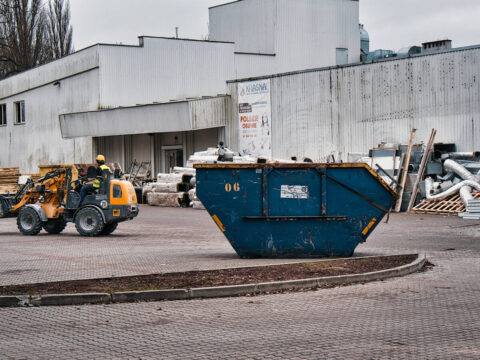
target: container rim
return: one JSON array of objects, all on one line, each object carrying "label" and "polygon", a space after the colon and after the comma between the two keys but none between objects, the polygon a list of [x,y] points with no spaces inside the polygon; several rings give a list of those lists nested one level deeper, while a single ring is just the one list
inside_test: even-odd
[{"label": "container rim", "polygon": [[300,169],[323,168],[364,168],[392,194],[396,199],[400,195],[389,185],[385,181],[385,180],[366,163],[285,163],[275,162],[273,163],[260,164],[256,163],[227,163],[205,164],[195,164],[194,169],[263,169],[267,168],[278,169]]}]

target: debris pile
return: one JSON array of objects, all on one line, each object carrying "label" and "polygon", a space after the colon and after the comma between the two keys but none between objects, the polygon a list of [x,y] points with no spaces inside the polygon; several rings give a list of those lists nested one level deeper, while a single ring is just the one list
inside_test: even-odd
[{"label": "debris pile", "polygon": [[377,147],[370,150],[369,154],[349,154],[349,161],[354,161],[367,163],[393,188],[398,192],[400,197],[396,204],[395,211],[411,211],[415,213],[453,215],[460,215],[465,219],[480,218],[479,208],[480,190],[480,152],[457,152],[456,144],[434,143],[437,131],[433,128],[427,144],[414,144],[416,130],[413,128],[408,145],[382,143]]},{"label": "debris pile", "polygon": [[[480,219],[479,207],[480,189],[480,162],[477,161],[479,154],[473,153],[458,155],[461,153],[450,153],[452,154],[442,155],[443,165],[443,172],[434,176],[427,177],[424,182],[420,184],[420,193],[425,200],[412,209],[416,213],[422,213],[457,214],[465,219]],[[448,157],[465,159],[470,158],[470,160],[454,160]]]}]

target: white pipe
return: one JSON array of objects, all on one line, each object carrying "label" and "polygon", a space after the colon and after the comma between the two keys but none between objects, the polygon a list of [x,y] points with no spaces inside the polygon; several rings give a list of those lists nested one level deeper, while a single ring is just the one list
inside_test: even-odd
[{"label": "white pipe", "polygon": [[434,182],[432,178],[427,178],[425,181],[426,193],[427,199],[432,200],[441,200],[451,195],[455,194],[464,187],[470,187],[480,191],[480,184],[474,181],[466,180],[456,185],[444,192],[436,195],[432,195],[433,189],[433,182]]},{"label": "white pipe", "polygon": [[444,169],[448,172],[453,172],[457,174],[460,177],[465,180],[468,180],[475,181],[474,175],[469,172],[465,167],[459,164],[456,161],[449,159],[444,162]]},{"label": "white pipe", "polygon": [[468,207],[468,203],[469,201],[474,199],[474,197],[472,195],[472,188],[469,186],[465,186],[460,189],[460,195],[466,207]]},{"label": "white pipe", "polygon": [[447,159],[469,160],[477,160],[480,156],[480,152],[452,152],[454,153],[450,153],[442,154],[441,157],[442,160]]}]

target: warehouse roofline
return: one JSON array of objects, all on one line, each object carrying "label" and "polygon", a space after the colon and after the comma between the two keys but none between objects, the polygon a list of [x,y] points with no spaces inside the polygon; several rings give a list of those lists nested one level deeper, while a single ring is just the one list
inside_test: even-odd
[{"label": "warehouse roofline", "polygon": [[169,37],[151,36],[141,35],[143,36],[139,36],[139,39],[147,38],[158,39],[172,40],[183,41],[201,42],[210,43],[217,43],[234,44],[234,42],[228,41],[209,40],[199,39],[183,38]]},{"label": "warehouse roofline", "polygon": [[[240,2],[245,1],[243,0],[234,0],[236,1],[232,1],[225,3],[213,6],[212,6],[208,8],[209,10],[212,9],[220,7],[229,5]],[[359,0],[351,0],[349,1],[359,2]]]},{"label": "warehouse roofline", "polygon": [[299,74],[333,70],[361,66],[369,65],[379,63],[395,61],[407,60],[413,58],[432,56],[444,54],[449,53],[459,52],[471,50],[475,50],[480,49],[480,44],[470,46],[438,51],[433,52],[414,55],[407,57],[397,57],[384,59],[374,60],[366,62],[362,62],[343,65],[334,66],[308,69],[295,71],[261,76],[228,80],[227,84],[258,80],[275,78],[280,77]]},{"label": "warehouse roofline", "polygon": [[[0,99],[6,99],[10,97],[54,83],[98,68],[100,67],[99,55],[99,48],[112,47],[118,47],[135,48],[140,49],[145,48],[144,39],[173,40],[178,41],[199,42],[207,44],[219,44],[232,45],[232,42],[222,41],[214,41],[197,39],[177,38],[149,36],[143,35],[138,37],[139,41],[137,45],[101,43],[94,44],[74,52],[63,57],[10,76],[4,79],[0,80]],[[42,76],[35,75],[39,70],[43,70]],[[55,65],[63,63],[61,67]],[[34,76],[38,77],[33,80]]]}]

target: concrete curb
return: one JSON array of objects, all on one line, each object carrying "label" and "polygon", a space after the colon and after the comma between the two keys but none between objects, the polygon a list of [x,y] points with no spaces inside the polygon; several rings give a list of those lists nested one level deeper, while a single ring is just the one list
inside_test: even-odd
[{"label": "concrete curb", "polygon": [[427,259],[425,254],[419,254],[416,260],[409,264],[386,270],[367,273],[327,277],[295,280],[254,284],[227,286],[205,288],[179,289],[146,291],[126,292],[90,294],[58,294],[30,296],[26,295],[18,296],[0,296],[0,307],[52,306],[77,305],[118,303],[145,301],[180,300],[224,297],[239,296],[250,294],[260,294],[275,291],[293,290],[315,288],[327,284],[350,284],[376,281],[403,276],[419,271],[425,264]]}]

